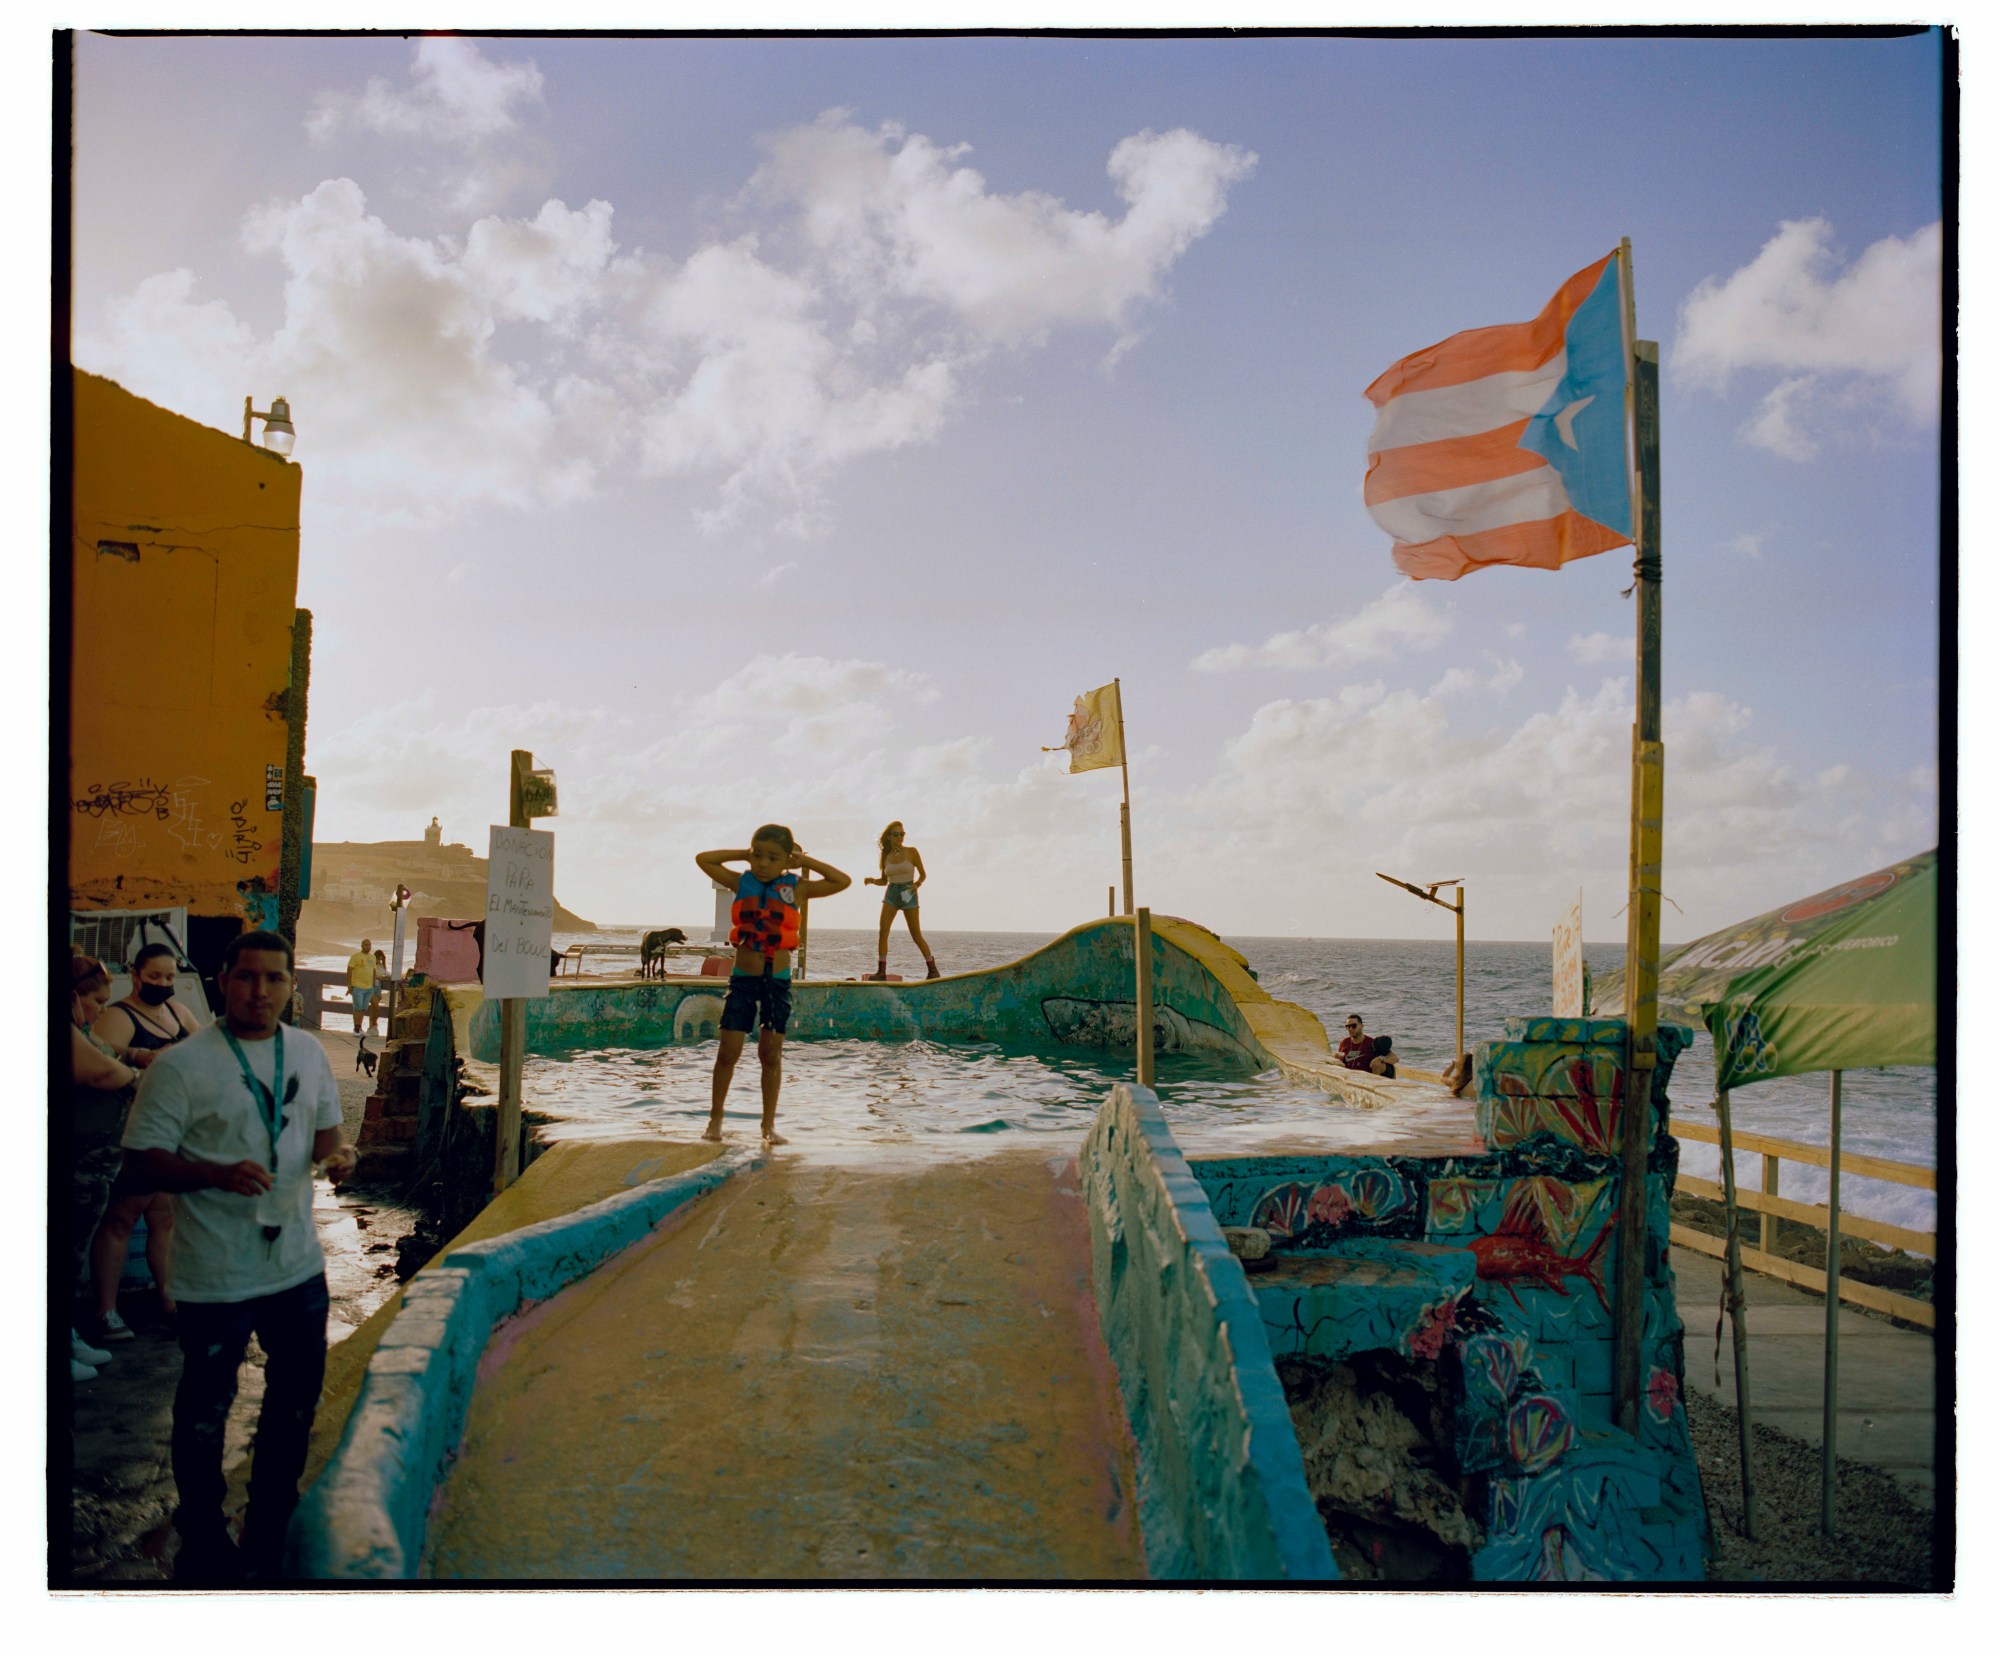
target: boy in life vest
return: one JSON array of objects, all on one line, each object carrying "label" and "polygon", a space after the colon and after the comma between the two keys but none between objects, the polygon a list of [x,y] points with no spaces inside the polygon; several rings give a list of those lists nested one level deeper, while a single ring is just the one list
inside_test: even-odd
[{"label": "boy in life vest", "polygon": [[[735,889],[731,934],[736,953],[723,1013],[713,1080],[711,1114],[703,1139],[721,1141],[725,1099],[749,1032],[761,1025],[758,1041],[762,1099],[762,1139],[767,1145],[787,1142],[774,1128],[781,1081],[782,1045],[791,1009],[791,965],[798,938],[800,900],[833,895],[852,884],[848,875],[803,853],[786,827],[769,823],[755,830],[749,850],[716,850],[697,854],[696,863],[713,882]],[[739,874],[727,864],[748,861],[748,870]],[[821,876],[801,881],[797,870]]]}]

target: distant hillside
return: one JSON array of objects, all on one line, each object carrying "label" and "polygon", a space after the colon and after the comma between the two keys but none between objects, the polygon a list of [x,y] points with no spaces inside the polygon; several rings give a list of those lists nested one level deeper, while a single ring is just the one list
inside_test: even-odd
[{"label": "distant hillside", "polygon": [[[390,902],[398,881],[412,889],[405,934],[414,940],[414,919],[426,916],[475,920],[485,915],[487,862],[463,845],[419,841],[314,843],[312,854],[311,896],[301,905],[297,942],[300,949],[311,953],[350,952],[364,935],[385,948],[394,925]],[[555,931],[592,932],[599,928],[556,902],[553,923]]]}]

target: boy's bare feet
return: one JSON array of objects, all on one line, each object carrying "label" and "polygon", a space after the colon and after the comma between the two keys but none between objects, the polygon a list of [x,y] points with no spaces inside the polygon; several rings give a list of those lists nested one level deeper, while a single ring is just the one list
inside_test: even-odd
[{"label": "boy's bare feet", "polygon": [[767,1146],[786,1145],[789,1141],[785,1136],[778,1133],[773,1129],[766,1129],[762,1135],[762,1143]]},{"label": "boy's bare feet", "polygon": [[721,1142],[723,1137],[721,1124],[717,1122],[711,1122],[700,1136],[703,1141]]}]

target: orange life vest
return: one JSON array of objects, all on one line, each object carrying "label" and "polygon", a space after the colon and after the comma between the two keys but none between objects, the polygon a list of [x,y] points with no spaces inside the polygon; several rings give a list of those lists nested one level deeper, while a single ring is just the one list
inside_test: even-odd
[{"label": "orange life vest", "polygon": [[747,871],[740,877],[732,910],[731,943],[753,949],[768,957],[797,948],[800,914],[796,905],[797,873],[788,871],[769,883],[758,880],[754,874]]}]

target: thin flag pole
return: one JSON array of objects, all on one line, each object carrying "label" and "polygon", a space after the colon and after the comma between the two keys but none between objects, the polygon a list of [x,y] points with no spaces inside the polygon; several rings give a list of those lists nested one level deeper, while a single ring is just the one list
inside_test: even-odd
[{"label": "thin flag pole", "polygon": [[1455,926],[1456,957],[1455,994],[1455,1042],[1453,1060],[1455,1064],[1466,1051],[1464,1040],[1465,1025],[1464,1004],[1465,978],[1465,887],[1462,883],[1456,891]]},{"label": "thin flag pole", "polygon": [[1730,1090],[1719,1088],[1716,1099],[1725,1201],[1724,1297],[1731,1323],[1732,1354],[1738,1424],[1740,1477],[1743,1501],[1743,1534],[1752,1541],[1758,1539],[1752,1460],[1752,1426],[1750,1417],[1747,1319],[1741,1271],[1740,1213],[1737,1202]]},{"label": "thin flag pole", "polygon": [[1652,1134],[1658,1000],[1659,933],[1664,794],[1664,750],[1661,738],[1661,522],[1657,343],[1637,339],[1629,237],[1621,241],[1618,258],[1622,290],[1635,487],[1636,686],[1632,762],[1626,997],[1628,1051],[1626,1111],[1623,1125],[1613,1390],[1617,1424],[1628,1433],[1637,1434],[1641,1395],[1647,1199],[1646,1169]]},{"label": "thin flag pole", "polygon": [[1821,1526],[1822,1534],[1831,1537],[1835,1532],[1835,1501],[1837,1482],[1838,1377],[1840,1282],[1840,1196],[1842,1071],[1831,1071],[1829,1187],[1827,1209]]},{"label": "thin flag pole", "polygon": [[1123,784],[1123,801],[1121,805],[1121,837],[1124,913],[1131,916],[1134,912],[1133,871],[1129,774],[1122,709],[1122,688],[1120,680],[1114,676],[1114,701],[1117,711],[1121,777]]}]

